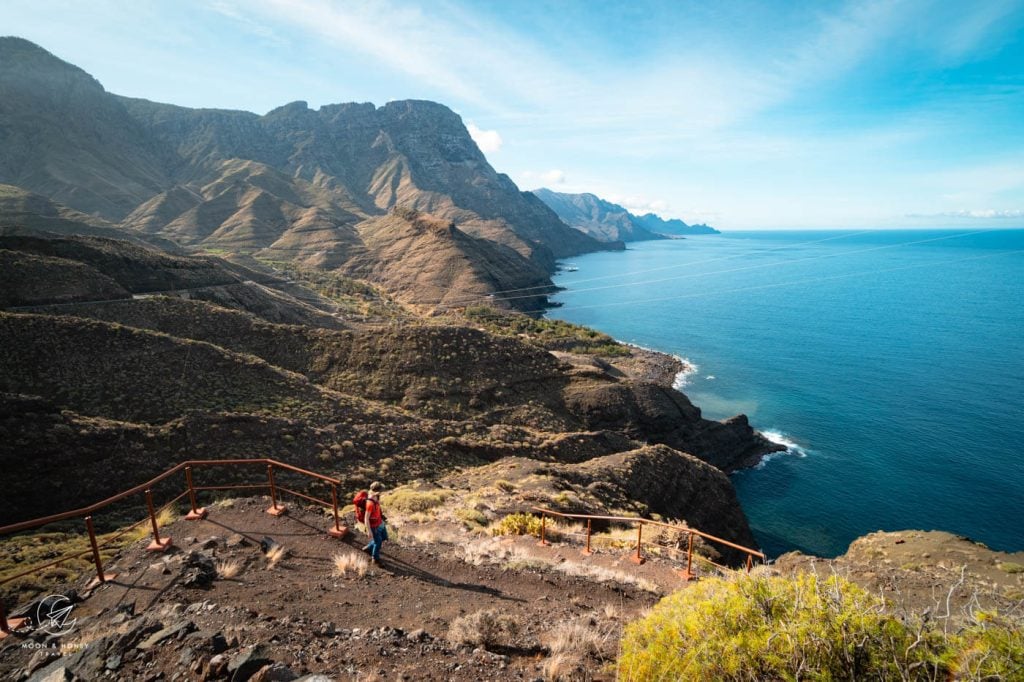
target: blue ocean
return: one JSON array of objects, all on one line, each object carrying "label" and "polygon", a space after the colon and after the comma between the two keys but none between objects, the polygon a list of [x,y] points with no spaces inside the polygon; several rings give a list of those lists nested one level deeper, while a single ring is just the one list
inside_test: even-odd
[{"label": "blue ocean", "polygon": [[755,427],[790,448],[755,468],[735,473],[732,478],[756,536],[771,557],[793,548],[829,557],[843,553],[854,538],[874,530],[937,529],[958,533],[1005,551],[1024,549],[1024,230],[956,231],[846,231],[840,232],[777,231],[741,232],[630,244],[628,251],[599,253],[571,259],[554,279],[564,290],[553,299],[562,305],[547,315],[591,326],[624,341],[679,355],[697,369],[677,380],[682,389],[709,419],[746,413]]}]

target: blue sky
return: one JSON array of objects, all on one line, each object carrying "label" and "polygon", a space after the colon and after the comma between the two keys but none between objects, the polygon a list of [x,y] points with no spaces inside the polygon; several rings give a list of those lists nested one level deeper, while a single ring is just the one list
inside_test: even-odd
[{"label": "blue sky", "polygon": [[181,0],[173,2],[4,0],[0,5],[0,34],[21,35],[89,71],[111,92],[189,106],[236,108],[262,113],[289,101],[306,100],[314,107],[333,102],[421,98],[443,102],[460,113],[494,167],[526,189],[544,185],[559,191],[590,191],[631,208],[732,229],[837,227],[1024,226],[1024,1],[886,0],[858,2],[546,2],[542,0],[493,2],[333,2],[329,0]]}]

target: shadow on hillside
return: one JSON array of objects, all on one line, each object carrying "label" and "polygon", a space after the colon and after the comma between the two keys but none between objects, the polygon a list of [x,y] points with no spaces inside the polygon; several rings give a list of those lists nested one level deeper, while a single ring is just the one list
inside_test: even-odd
[{"label": "shadow on hillside", "polygon": [[468,583],[455,583],[442,578],[402,560],[384,551],[382,555],[382,569],[394,575],[409,577],[443,587],[481,593],[501,600],[517,602],[525,602],[526,600],[506,595],[496,588],[478,584]]},{"label": "shadow on hillside", "polygon": [[[408,577],[445,588],[475,592],[505,601],[522,602],[527,600],[506,595],[499,589],[485,585],[450,581],[412,564],[388,552],[386,545],[382,557],[382,571],[397,577]],[[329,521],[321,525],[313,525],[298,515],[288,516],[289,521],[304,526],[306,530],[286,532],[279,528],[273,530],[274,539],[297,537],[322,536],[329,527]],[[243,537],[254,546],[258,547],[265,532],[261,530],[245,530],[234,527],[214,519],[208,518],[204,521],[223,529],[228,533],[235,533]],[[360,552],[364,544],[363,539],[354,532],[350,532],[341,542]],[[324,558],[292,554],[296,558],[305,558],[317,560]]]}]

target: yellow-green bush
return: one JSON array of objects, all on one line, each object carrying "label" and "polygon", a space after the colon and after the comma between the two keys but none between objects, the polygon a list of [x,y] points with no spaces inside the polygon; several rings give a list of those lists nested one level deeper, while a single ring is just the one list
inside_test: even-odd
[{"label": "yellow-green bush", "polygon": [[976,623],[950,638],[941,657],[948,678],[960,680],[1024,680],[1024,632],[1020,624],[990,612],[976,613]]},{"label": "yellow-green bush", "polygon": [[901,620],[888,613],[883,602],[840,576],[823,579],[806,573],[795,578],[775,577],[709,578],[664,598],[646,617],[629,625],[624,633],[618,671],[622,680],[680,679],[703,680],[843,680],[1024,679],[1024,635],[1017,624],[980,613],[976,624],[948,637],[937,628],[918,622]]},{"label": "yellow-green bush", "polygon": [[[540,517],[525,513],[513,513],[504,517],[492,527],[491,531],[493,536],[510,535],[531,535],[541,537],[542,521]],[[552,523],[548,522],[545,532],[547,537],[554,537]]]},{"label": "yellow-green bush", "polygon": [[456,510],[455,516],[471,527],[476,526],[485,526],[488,520],[486,516],[481,512],[475,509],[469,508],[461,508]]},{"label": "yellow-green bush", "polygon": [[400,512],[412,513],[425,512],[441,505],[450,497],[451,492],[442,490],[426,491],[421,492],[417,491],[400,489],[382,496],[382,505],[386,511],[389,509]]}]

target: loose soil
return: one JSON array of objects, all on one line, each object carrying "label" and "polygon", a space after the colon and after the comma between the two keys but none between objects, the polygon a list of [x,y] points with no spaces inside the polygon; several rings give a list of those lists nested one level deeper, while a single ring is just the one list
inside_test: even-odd
[{"label": "loose soil", "polygon": [[[268,499],[250,497],[215,509],[202,521],[178,520],[162,530],[175,544],[165,555],[145,552],[146,540],[136,543],[105,568],[118,577],[88,594],[83,581],[78,590],[87,597],[75,607],[76,629],[64,641],[35,634],[8,636],[0,646],[0,678],[17,679],[21,670],[53,663],[30,644],[80,644],[107,647],[97,665],[110,679],[210,679],[211,637],[220,632],[231,645],[225,656],[242,656],[248,647],[259,646],[261,655],[300,674],[322,673],[333,679],[370,679],[373,674],[388,679],[431,680],[531,680],[540,678],[547,655],[546,635],[561,624],[580,620],[601,634],[600,653],[587,657],[576,675],[583,679],[610,679],[621,626],[654,603],[664,591],[682,584],[669,565],[655,559],[636,567],[626,550],[610,550],[584,558],[576,541],[540,548],[533,538],[482,538],[447,524],[431,531],[456,544],[426,543],[398,530],[395,540],[385,544],[382,565],[361,576],[337,577],[332,557],[346,553],[360,556],[365,537],[357,531],[340,541],[325,534],[332,521],[321,509],[292,506],[284,517],[267,515]],[[447,641],[450,625],[460,617],[490,609],[515,621],[519,631],[487,646],[463,645]],[[113,651],[99,639],[114,632],[126,632],[148,619],[167,627],[190,621],[179,633],[146,650]],[[219,565],[237,560],[242,566],[236,577],[215,579],[207,588],[182,586],[183,562],[190,550],[211,555]],[[566,562],[585,563],[642,578],[648,589],[574,576],[551,568]],[[259,545],[266,536],[285,548],[286,557],[272,567]],[[465,548],[482,546],[474,554]]]}]

